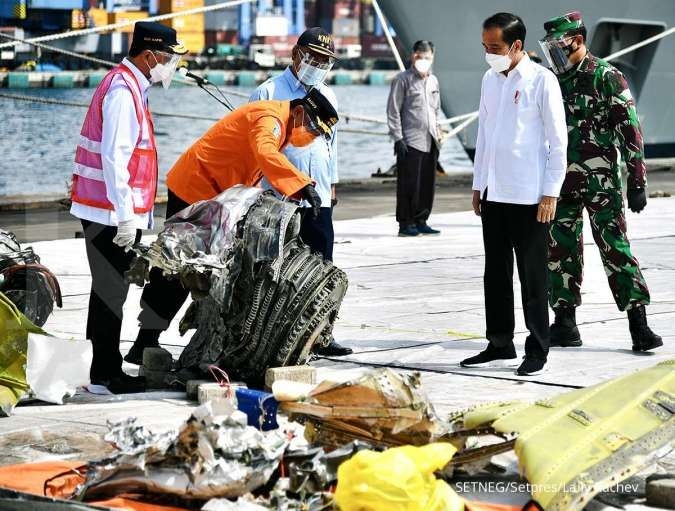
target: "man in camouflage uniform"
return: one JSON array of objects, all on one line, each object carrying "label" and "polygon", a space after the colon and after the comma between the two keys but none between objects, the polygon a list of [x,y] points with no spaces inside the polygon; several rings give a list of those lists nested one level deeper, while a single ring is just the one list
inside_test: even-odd
[{"label": "man in camouflage uniform", "polygon": [[568,166],[554,220],[551,224],[549,243],[550,304],[555,312],[555,320],[551,328],[551,346],[578,346],[582,344],[576,324],[575,308],[581,304],[581,287],[583,267],[583,241],[582,236],[583,208],[587,210],[596,244],[599,248],[612,293],[619,309],[627,312],[634,351],[646,351],[662,345],[661,337],[653,333],[647,324],[645,306],[649,304],[649,292],[637,260],[632,254],[627,237],[622,195],[621,172],[622,160],[628,171],[627,191],[628,207],[638,214],[646,205],[646,171],[641,130],[634,102],[625,79],[619,70],[588,52],[586,45],[586,31],[580,13],[576,11],[550,20],[544,24],[547,35],[540,43],[552,69],[558,77],[564,101],[568,128]]}]

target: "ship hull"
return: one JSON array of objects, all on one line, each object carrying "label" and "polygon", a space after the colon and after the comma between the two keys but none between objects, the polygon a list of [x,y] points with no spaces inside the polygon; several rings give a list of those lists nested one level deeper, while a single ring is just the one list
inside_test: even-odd
[{"label": "ship hull", "polygon": [[[440,80],[443,109],[448,117],[476,110],[479,102],[481,78],[487,68],[481,43],[482,21],[496,12],[511,12],[522,17],[527,29],[525,48],[541,54],[537,41],[544,35],[543,24],[546,20],[576,8],[564,0],[503,0],[499,2],[455,2],[447,0],[379,0],[380,5],[407,49],[418,39],[431,39],[436,45],[434,72]],[[675,33],[613,62],[626,76],[637,101],[638,112],[644,130],[645,153],[648,158],[675,157],[675,44]],[[594,0],[580,5],[588,31],[588,41],[591,52],[602,57],[656,34],[675,25],[675,0],[651,0],[647,2],[636,2],[632,0]],[[471,158],[475,152],[476,122],[458,136]]]}]

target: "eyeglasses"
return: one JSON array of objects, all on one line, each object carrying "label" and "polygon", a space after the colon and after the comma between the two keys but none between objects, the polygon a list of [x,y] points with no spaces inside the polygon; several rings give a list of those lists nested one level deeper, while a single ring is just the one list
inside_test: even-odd
[{"label": "eyeglasses", "polygon": [[330,71],[333,66],[335,62],[335,58],[325,55],[319,55],[312,53],[308,51],[299,50],[302,62],[322,70]]}]

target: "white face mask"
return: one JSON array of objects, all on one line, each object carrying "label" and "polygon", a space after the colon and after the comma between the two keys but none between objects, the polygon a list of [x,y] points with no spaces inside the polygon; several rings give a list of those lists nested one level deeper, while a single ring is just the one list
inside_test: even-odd
[{"label": "white face mask", "polygon": [[428,73],[430,69],[432,64],[432,60],[428,59],[420,58],[415,61],[414,66],[416,70],[422,74],[424,74]]},{"label": "white face mask", "polygon": [[512,61],[509,54],[513,46],[512,44],[506,55],[503,55],[487,53],[485,55],[485,60],[496,73],[500,73],[508,70],[511,65]]},{"label": "white face mask", "polygon": [[305,62],[301,62],[297,73],[299,81],[305,85],[310,86],[316,86],[323,83],[328,73],[328,70],[315,67]]},{"label": "white face mask", "polygon": [[322,62],[315,58],[310,53],[303,53],[298,67],[297,74],[298,80],[303,84],[307,86],[316,86],[324,82],[326,77],[333,65],[332,58],[327,62]]},{"label": "white face mask", "polygon": [[180,58],[178,55],[172,55],[168,64],[163,64],[158,62],[153,52],[153,58],[155,59],[156,65],[150,69],[150,81],[153,83],[161,82],[164,89],[168,89],[175,74],[177,65]]}]

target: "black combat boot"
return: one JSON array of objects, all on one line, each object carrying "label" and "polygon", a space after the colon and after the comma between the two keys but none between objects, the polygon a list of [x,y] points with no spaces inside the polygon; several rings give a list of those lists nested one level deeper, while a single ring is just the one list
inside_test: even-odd
[{"label": "black combat boot", "polygon": [[555,315],[554,323],[550,326],[550,346],[563,347],[577,347],[582,345],[579,331],[576,324],[575,307],[560,307],[554,309]]},{"label": "black combat boot", "polygon": [[644,352],[659,347],[663,345],[662,338],[654,333],[649,327],[647,323],[646,310],[644,306],[640,305],[627,310],[629,323],[629,327],[632,339],[632,351]]}]

